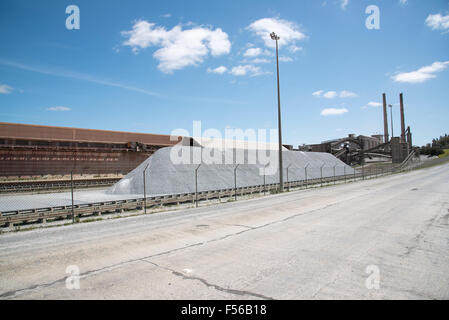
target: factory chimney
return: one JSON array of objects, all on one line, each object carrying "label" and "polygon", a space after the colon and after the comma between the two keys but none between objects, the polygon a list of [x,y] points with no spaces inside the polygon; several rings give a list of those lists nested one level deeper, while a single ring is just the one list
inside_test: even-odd
[{"label": "factory chimney", "polygon": [[386,94],[384,92],[383,95],[383,107],[384,125],[384,142],[387,143],[389,142],[388,123],[387,106],[386,98]]},{"label": "factory chimney", "polygon": [[405,125],[404,109],[403,98],[403,93],[400,93],[400,106],[401,124],[401,141],[402,143],[406,142],[405,135],[405,130],[406,132]]}]

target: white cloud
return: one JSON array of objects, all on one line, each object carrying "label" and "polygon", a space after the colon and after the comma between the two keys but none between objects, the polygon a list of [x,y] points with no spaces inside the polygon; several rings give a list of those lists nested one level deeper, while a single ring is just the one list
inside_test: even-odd
[{"label": "white cloud", "polygon": [[208,73],[223,74],[229,70],[224,66],[220,66],[214,69],[212,69],[208,68],[207,71]]},{"label": "white cloud", "polygon": [[357,97],[357,94],[356,93],[344,90],[342,91],[341,91],[339,96],[341,97],[339,98],[348,98]]},{"label": "white cloud", "polygon": [[322,90],[318,90],[320,91],[313,92],[312,95],[318,97],[323,97],[329,99],[333,99],[338,97],[343,98],[350,98],[357,97],[357,95],[356,93],[345,90],[344,90],[339,93],[335,91],[328,91],[326,92]]},{"label": "white cloud", "polygon": [[249,48],[249,50],[248,48],[244,54],[245,57],[255,57],[261,54],[262,54],[262,50],[259,48]]},{"label": "white cloud", "polygon": [[382,103],[376,102],[371,102],[367,103],[364,107],[363,105],[362,109],[365,109],[369,107],[374,107],[374,108],[383,106],[382,105]]},{"label": "white cloud", "polygon": [[324,99],[325,98],[330,99],[336,98],[338,96],[337,92],[333,91],[329,91],[323,94]]},{"label": "white cloud", "polygon": [[262,39],[265,45],[270,48],[275,48],[275,41],[271,40],[270,33],[275,32],[280,38],[278,42],[280,46],[289,46],[287,45],[295,46],[296,41],[302,40],[306,37],[305,34],[300,31],[298,26],[293,22],[281,19],[275,18],[264,18],[253,22],[246,28],[253,32]]},{"label": "white cloud", "polygon": [[257,58],[252,60],[251,59],[251,63],[256,64],[268,63],[273,62],[269,60],[264,58]]},{"label": "white cloud", "polygon": [[435,75],[426,73],[421,73],[416,71],[414,72],[405,73],[401,73],[399,74],[394,76],[393,79],[395,82],[416,83],[421,83],[436,77]]},{"label": "white cloud", "polygon": [[435,73],[443,71],[449,65],[449,61],[442,62],[436,61],[432,65],[423,67],[415,71],[396,74],[392,78],[395,82],[410,83],[421,83],[436,77]]},{"label": "white cloud", "polygon": [[292,58],[284,56],[280,56],[279,59],[279,61],[284,62],[292,62],[293,60]]},{"label": "white cloud", "polygon": [[214,69],[209,68],[208,67],[207,72],[211,73],[220,74],[229,73],[235,76],[248,76],[252,77],[266,74],[270,74],[272,72],[267,72],[263,71],[260,67],[252,65],[253,64],[246,64],[244,65],[240,65],[233,67],[230,69],[224,66],[221,66]]},{"label": "white cloud", "polygon": [[402,6],[403,5],[407,4],[407,1],[409,0],[399,0],[399,2]]},{"label": "white cloud", "polygon": [[440,30],[444,31],[449,30],[449,15],[443,16],[440,14],[433,14],[435,15],[430,14],[426,19],[426,24],[433,30]]},{"label": "white cloud", "polygon": [[165,14],[162,14],[161,17],[166,18],[170,18],[171,16],[171,14],[169,13]]},{"label": "white cloud", "polygon": [[303,47],[299,47],[295,45],[290,45],[292,46],[289,46],[288,50],[292,53],[296,53],[298,51],[302,51],[303,49]]},{"label": "white cloud", "polygon": [[349,111],[345,108],[327,108],[323,110],[322,109],[321,114],[322,116],[337,115],[341,115],[346,113]]},{"label": "white cloud", "polygon": [[347,5],[349,4],[349,0],[340,0],[340,5],[342,9],[346,9]]},{"label": "white cloud", "polygon": [[50,107],[45,110],[52,111],[70,111],[71,109],[71,108],[63,106],[57,106],[53,107]]},{"label": "white cloud", "polygon": [[13,90],[13,88],[7,85],[3,84],[1,85],[0,86],[0,94],[8,94],[12,92]]},{"label": "white cloud", "polygon": [[238,65],[240,66],[233,67],[231,70],[231,74],[232,74],[235,76],[241,76],[250,75],[254,76],[264,74],[259,67],[257,67],[250,65]]},{"label": "white cloud", "polygon": [[200,64],[209,53],[213,56],[218,56],[228,54],[231,49],[231,44],[226,33],[219,28],[214,30],[203,27],[195,27],[191,29],[182,30],[182,27],[178,25],[169,30],[146,21],[141,20],[134,23],[132,31],[123,31],[122,35],[128,38],[123,44],[132,48],[133,52],[138,53],[139,49],[142,49],[153,46],[162,47],[153,53],[153,57],[160,61],[158,68],[165,73],[173,73],[173,71],[181,69],[185,67]]}]

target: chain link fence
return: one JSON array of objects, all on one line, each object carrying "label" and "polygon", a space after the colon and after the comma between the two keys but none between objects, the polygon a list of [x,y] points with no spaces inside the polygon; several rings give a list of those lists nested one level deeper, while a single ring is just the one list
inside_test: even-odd
[{"label": "chain link fence", "polygon": [[[151,184],[147,182],[151,173],[147,167],[143,172],[143,184],[140,189],[133,193],[127,194],[115,194],[105,189],[87,190],[83,184],[81,175],[72,175],[68,186],[66,185],[58,192],[36,194],[30,193],[0,194],[0,226],[5,227],[57,220],[68,220],[67,222],[78,222],[80,217],[95,216],[110,213],[122,213],[126,211],[143,210],[145,214],[148,208],[152,209],[164,206],[186,204],[197,206],[202,202],[213,200],[219,200],[234,201],[246,196],[265,195],[279,192],[279,174],[267,175],[263,173],[259,175],[258,181],[251,180],[248,168],[243,165],[230,166],[219,169],[198,165],[191,168],[184,168],[182,174],[191,178],[178,181],[188,192],[172,194],[155,194],[151,189]],[[401,172],[449,163],[449,157],[425,161],[413,158],[405,164],[397,165],[368,164],[352,168],[345,165],[308,164],[304,166],[288,165],[284,168],[284,190],[288,191],[321,187],[332,185],[376,178]],[[159,176],[180,175],[180,171],[158,173]],[[210,188],[210,178],[215,180],[214,188]],[[246,182],[253,181],[252,185]]]}]

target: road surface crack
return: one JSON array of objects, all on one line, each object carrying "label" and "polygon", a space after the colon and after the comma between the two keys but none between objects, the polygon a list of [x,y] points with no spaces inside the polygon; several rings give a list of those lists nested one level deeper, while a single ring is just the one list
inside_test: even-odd
[{"label": "road surface crack", "polygon": [[[295,214],[279,220],[275,220],[266,224],[254,227],[244,226],[247,228],[238,232],[229,234],[221,237],[176,248],[151,255],[145,257],[132,259],[101,268],[89,271],[80,274],[80,279],[106,271],[109,271],[125,265],[169,254],[186,249],[211,243],[227,239],[228,238],[240,235],[247,232],[256,230],[280,223],[305,215],[334,206],[346,201],[351,200],[354,198],[360,197],[360,195],[350,199],[346,199],[327,204],[321,207],[311,210]],[[27,292],[50,287],[59,283],[64,283],[67,277],[64,277],[48,283],[40,284],[12,291],[5,292],[0,294],[0,298],[13,298]],[[267,296],[263,299],[269,299]]]},{"label": "road surface crack", "polygon": [[243,296],[249,296],[263,299],[268,300],[274,300],[274,298],[270,297],[260,294],[248,291],[232,289],[222,287],[215,284],[211,284],[206,280],[202,278],[193,276],[189,276],[177,271],[167,267],[164,267],[153,262],[143,259],[141,260],[145,262],[155,266],[156,267],[170,272],[174,275],[183,279],[187,280],[198,281],[204,284],[205,286],[213,288],[218,291],[224,292],[236,295]]},{"label": "road surface crack", "polygon": [[432,219],[428,220],[427,224],[424,226],[420,233],[416,234],[413,240],[413,244],[411,246],[407,247],[406,248],[406,252],[400,257],[404,257],[409,255],[415,250],[419,249],[420,246],[424,240],[424,238],[427,233],[430,229],[430,228],[435,227],[435,222],[440,218],[438,214],[437,215],[432,218]]}]

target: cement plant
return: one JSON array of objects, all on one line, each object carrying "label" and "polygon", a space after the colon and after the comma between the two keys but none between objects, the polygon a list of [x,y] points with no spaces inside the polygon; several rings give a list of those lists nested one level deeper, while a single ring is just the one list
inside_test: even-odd
[{"label": "cement plant", "polygon": [[[188,8],[175,14],[173,8],[137,1],[133,4],[112,4],[110,20],[127,17],[110,38],[98,36],[87,13],[99,11],[90,3],[68,5],[61,30],[48,32],[58,41],[41,39],[28,49],[16,45],[0,54],[0,102],[3,121],[0,125],[0,300],[217,300],[259,301],[242,309],[207,309],[189,304],[173,310],[177,316],[191,315],[209,317],[232,313],[265,315],[267,300],[449,300],[449,139],[442,126],[447,125],[447,90],[442,90],[449,61],[442,60],[447,52],[437,45],[447,29],[435,12],[445,6],[430,8],[424,25],[415,34],[433,33],[421,39],[433,42],[441,61],[426,64],[389,52],[389,59],[373,55],[368,77],[360,72],[353,51],[360,57],[381,44],[390,25],[376,26],[376,6],[363,5],[362,16],[368,22],[354,32],[361,5],[346,1],[320,4],[281,2],[274,17],[233,17],[235,5],[202,4],[211,12],[214,5],[230,21],[223,27],[214,27],[210,20],[197,18]],[[350,46],[333,46],[306,15],[289,13],[291,7],[316,15],[323,9],[349,23],[341,33],[354,35]],[[413,15],[422,15],[424,5],[402,0],[390,10],[413,10]],[[9,1],[4,8],[18,21],[16,5]],[[187,124],[202,122],[203,132],[188,131]],[[49,17],[62,11],[48,1]],[[72,64],[57,69],[50,64],[70,60]],[[259,137],[268,128],[275,132],[268,140]],[[313,56],[326,57],[323,70]],[[67,59],[50,52],[69,51]],[[333,35],[335,25],[322,25]],[[235,133],[231,138],[223,134],[226,129]],[[29,3],[24,10],[39,10]],[[37,53],[35,60],[28,56],[30,50]],[[272,10],[268,3],[260,4],[266,10]],[[158,14],[148,19],[152,8]]]}]

